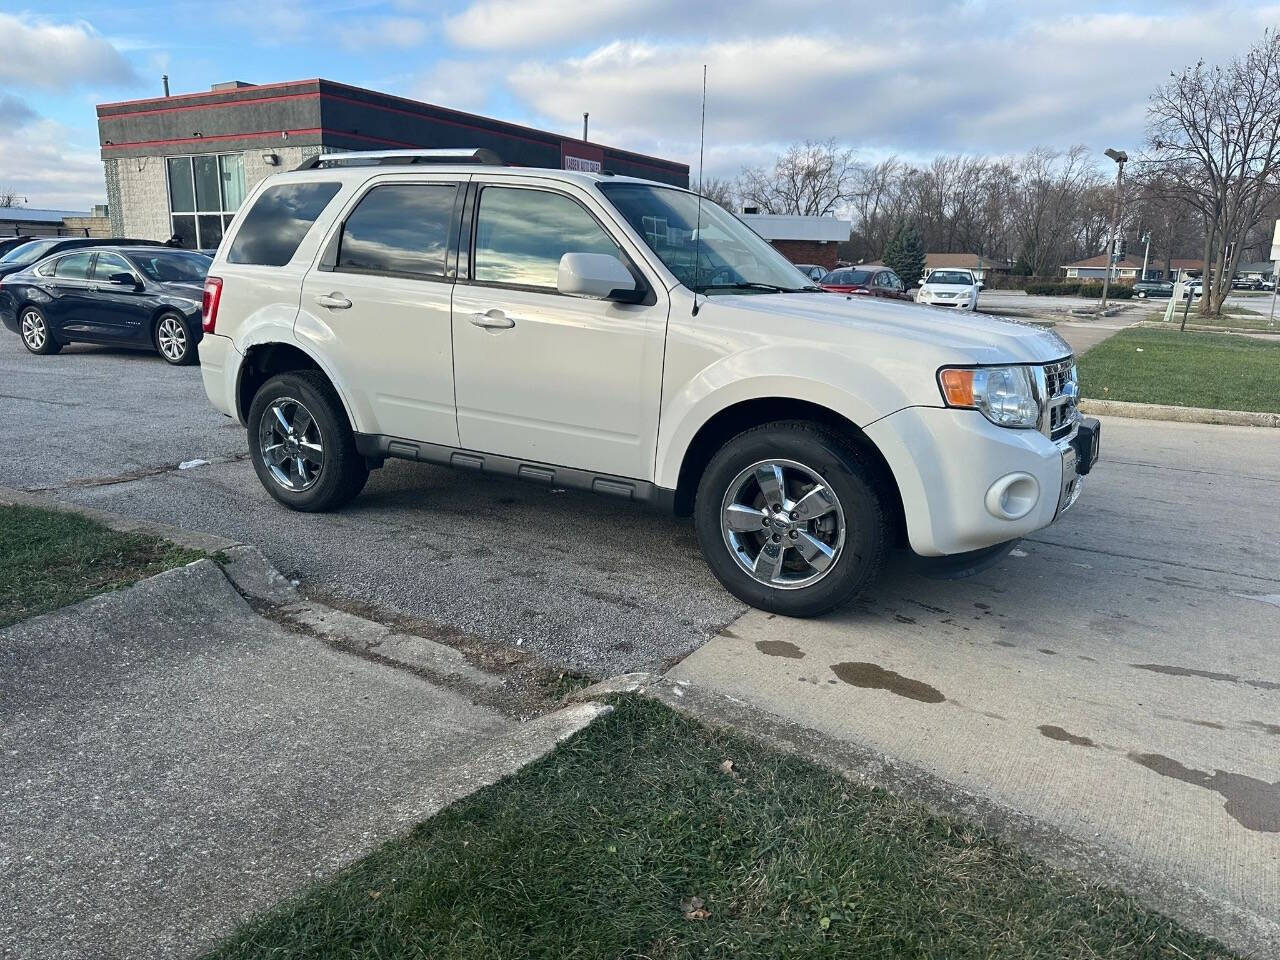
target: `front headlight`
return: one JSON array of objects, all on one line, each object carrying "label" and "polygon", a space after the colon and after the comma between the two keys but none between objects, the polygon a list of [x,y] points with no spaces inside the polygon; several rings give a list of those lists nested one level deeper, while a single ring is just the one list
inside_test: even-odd
[{"label": "front headlight", "polygon": [[1014,428],[1035,428],[1038,424],[1040,411],[1033,387],[1031,368],[1026,366],[973,368],[945,368],[939,372],[939,384],[945,402],[949,407],[977,409],[991,422],[1000,426]]}]

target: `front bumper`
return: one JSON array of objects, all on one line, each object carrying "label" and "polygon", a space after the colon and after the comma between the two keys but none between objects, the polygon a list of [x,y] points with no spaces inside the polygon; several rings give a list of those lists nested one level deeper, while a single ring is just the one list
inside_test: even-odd
[{"label": "front bumper", "polygon": [[971,298],[945,299],[933,298],[920,298],[918,302],[925,305],[963,310],[972,310],[976,308],[976,301]]},{"label": "front bumper", "polygon": [[911,406],[868,425],[865,432],[883,454],[896,479],[903,504],[910,547],[919,555],[929,557],[968,553],[1022,537],[1051,524],[1077,501],[1083,487],[1081,478],[1096,461],[1099,433],[1096,421],[1084,420],[1070,437],[1054,441],[1037,431],[1008,429],[993,425],[975,410]]}]

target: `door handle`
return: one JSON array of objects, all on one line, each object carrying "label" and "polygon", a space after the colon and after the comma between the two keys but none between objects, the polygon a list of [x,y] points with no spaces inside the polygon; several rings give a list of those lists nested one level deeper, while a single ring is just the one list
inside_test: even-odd
[{"label": "door handle", "polygon": [[321,306],[330,309],[349,309],[352,305],[352,301],[344,297],[336,291],[330,294],[317,296],[315,301]]},{"label": "door handle", "polygon": [[469,321],[475,326],[487,329],[508,329],[515,326],[515,319],[507,316],[502,310],[494,308],[482,313],[473,313]]}]

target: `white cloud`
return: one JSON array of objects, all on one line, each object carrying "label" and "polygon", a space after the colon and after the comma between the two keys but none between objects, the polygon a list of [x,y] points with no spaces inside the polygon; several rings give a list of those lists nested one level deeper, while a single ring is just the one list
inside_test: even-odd
[{"label": "white cloud", "polygon": [[128,85],[140,80],[133,68],[115,47],[85,22],[59,23],[26,15],[0,14],[0,37],[4,38],[5,52],[0,61],[0,80],[26,88],[64,90],[81,83],[112,85]]},{"label": "white cloud", "polygon": [[[576,57],[519,61],[506,72],[509,92],[552,128],[571,129],[585,109],[591,111],[593,139],[696,164],[702,63],[709,65],[707,105],[707,174],[736,172],[722,165],[732,155],[769,155],[790,141],[833,138],[871,155],[1022,151],[1038,144],[1136,147],[1142,140],[1147,95],[1175,69],[1201,58],[1220,60],[1238,53],[1280,16],[1280,7],[1257,8],[1225,18],[1221,11],[1192,7],[1153,14],[1055,13],[1004,17],[1003,4],[992,1],[923,13],[921,4],[869,13],[851,33],[798,25],[803,21],[789,11],[790,30],[756,29],[749,38],[614,40]],[[494,10],[503,0],[488,0],[468,10]],[[954,29],[938,30],[940,17]]]},{"label": "white cloud", "polygon": [[473,61],[439,60],[427,73],[413,79],[406,84],[407,96],[449,108],[478,113],[484,109],[492,91],[492,78],[500,76],[500,64]]},{"label": "white cloud", "polygon": [[0,125],[0,187],[27,199],[26,206],[86,211],[94,204],[105,202],[105,188],[102,164],[96,149],[78,147],[71,143],[70,130],[48,119],[38,119],[17,130]]},{"label": "white cloud", "polygon": [[376,17],[364,22],[357,20],[343,27],[337,32],[339,41],[348,50],[361,51],[395,48],[406,49],[419,46],[427,39],[432,30],[424,19],[412,17]]},{"label": "white cloud", "polygon": [[621,24],[625,20],[641,26],[665,4],[660,0],[593,0],[587,3],[566,4],[561,0],[480,0],[459,13],[445,18],[445,32],[450,41],[461,47],[488,49],[530,48],[592,35],[600,29]]}]

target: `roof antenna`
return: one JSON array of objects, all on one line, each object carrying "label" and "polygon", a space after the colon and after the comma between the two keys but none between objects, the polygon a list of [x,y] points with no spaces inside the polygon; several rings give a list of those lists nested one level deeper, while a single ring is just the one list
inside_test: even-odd
[{"label": "roof antenna", "polygon": [[705,118],[706,96],[707,66],[703,64],[699,166],[697,213],[695,236],[695,258],[693,280],[693,290],[694,298],[691,315],[696,316],[699,310],[698,293],[698,282],[701,252],[701,212],[703,181],[703,171],[705,136]]}]

